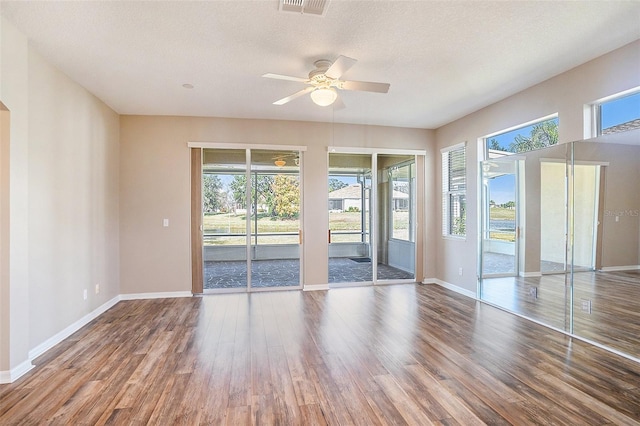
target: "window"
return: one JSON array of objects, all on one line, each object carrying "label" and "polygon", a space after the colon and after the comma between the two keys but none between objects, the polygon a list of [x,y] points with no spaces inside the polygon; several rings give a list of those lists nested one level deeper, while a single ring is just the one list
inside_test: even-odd
[{"label": "window", "polygon": [[466,162],[465,143],[442,150],[442,188],[443,192],[442,207],[443,211],[442,224],[442,236],[466,237]]},{"label": "window", "polygon": [[617,133],[640,128],[640,91],[615,97],[607,101],[596,104],[595,108],[597,128],[597,135],[603,135]]},{"label": "window", "polygon": [[526,152],[557,144],[558,142],[558,116],[531,123],[506,131],[489,136],[484,138],[485,146],[485,159],[490,159],[512,154]]},{"label": "window", "polygon": [[413,161],[392,167],[389,172],[389,182],[391,194],[390,216],[391,220],[392,238],[407,241],[414,241],[414,233],[415,211],[414,207],[415,193],[415,161]]}]

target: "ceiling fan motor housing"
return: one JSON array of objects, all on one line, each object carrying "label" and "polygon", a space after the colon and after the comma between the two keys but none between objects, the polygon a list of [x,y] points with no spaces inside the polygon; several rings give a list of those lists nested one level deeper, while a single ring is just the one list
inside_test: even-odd
[{"label": "ceiling fan motor housing", "polygon": [[315,85],[329,87],[334,80],[326,76],[326,72],[332,64],[332,62],[328,60],[318,60],[314,62],[316,69],[312,70],[309,74],[309,78]]}]

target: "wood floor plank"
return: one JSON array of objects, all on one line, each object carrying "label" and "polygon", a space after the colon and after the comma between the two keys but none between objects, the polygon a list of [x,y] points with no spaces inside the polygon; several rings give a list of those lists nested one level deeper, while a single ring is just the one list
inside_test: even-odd
[{"label": "wood floor plank", "polygon": [[640,364],[437,286],[400,285],[311,292],[296,291],[244,294],[227,294],[187,298],[122,301],[34,362],[37,366],[14,384],[0,385],[0,425],[47,424],[253,425],[258,424],[350,425],[425,424],[454,425],[507,424],[640,425]]}]

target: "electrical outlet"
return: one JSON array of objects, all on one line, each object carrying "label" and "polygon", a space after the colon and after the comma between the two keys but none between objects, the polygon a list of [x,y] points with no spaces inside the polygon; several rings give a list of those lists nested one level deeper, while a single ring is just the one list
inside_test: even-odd
[{"label": "electrical outlet", "polygon": [[530,298],[537,299],[538,297],[538,291],[537,287],[533,286],[530,286],[528,290]]},{"label": "electrical outlet", "polygon": [[591,300],[587,299],[581,299],[581,310],[589,314],[591,314],[592,310],[592,304]]},{"label": "electrical outlet", "polygon": [[163,220],[163,227],[168,227],[169,225],[169,220],[170,219],[166,218],[164,219]]},{"label": "electrical outlet", "polygon": [[100,290],[100,285],[99,283],[95,285],[95,294],[99,294]]},{"label": "electrical outlet", "polygon": [[463,276],[463,269],[461,266],[459,269],[459,276]]},{"label": "electrical outlet", "polygon": [[88,296],[88,292],[86,288],[85,290],[84,288],[83,295],[84,300],[87,300]]}]

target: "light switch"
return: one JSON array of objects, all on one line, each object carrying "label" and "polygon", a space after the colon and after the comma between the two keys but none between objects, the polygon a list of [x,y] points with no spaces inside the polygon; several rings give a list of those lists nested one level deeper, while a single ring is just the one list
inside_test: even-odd
[{"label": "light switch", "polygon": [[163,218],[163,227],[168,227],[169,225],[169,219],[165,218],[164,220]]}]

